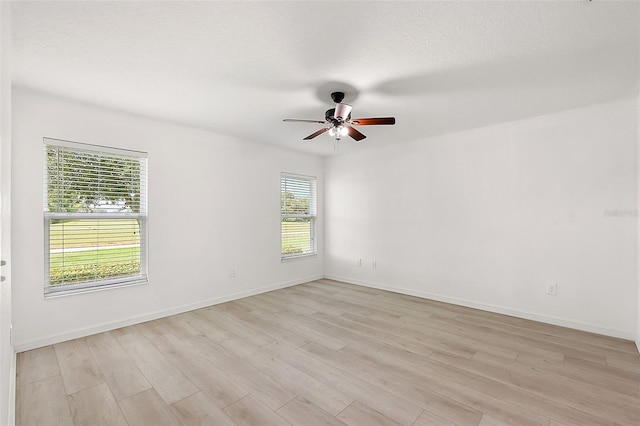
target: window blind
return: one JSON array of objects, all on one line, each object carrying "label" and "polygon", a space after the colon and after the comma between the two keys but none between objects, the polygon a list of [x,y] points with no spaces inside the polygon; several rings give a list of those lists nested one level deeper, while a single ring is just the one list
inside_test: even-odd
[{"label": "window blind", "polygon": [[75,290],[146,280],[147,166],[146,154],[138,152],[45,139],[45,188],[44,192],[46,293]]},{"label": "window blind", "polygon": [[281,178],[281,255],[282,259],[316,254],[316,222],[317,212],[316,177],[294,175],[282,173]]}]

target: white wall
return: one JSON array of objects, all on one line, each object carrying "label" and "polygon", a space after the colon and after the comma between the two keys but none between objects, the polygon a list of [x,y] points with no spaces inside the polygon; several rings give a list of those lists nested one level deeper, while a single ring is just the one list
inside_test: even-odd
[{"label": "white wall", "polygon": [[1,183],[0,212],[0,258],[7,263],[0,268],[4,281],[0,283],[0,424],[13,424],[15,415],[15,371],[16,361],[14,349],[11,340],[12,297],[11,286],[11,231],[10,227],[11,187],[11,62],[10,58],[11,50],[10,8],[8,2],[0,2],[0,179]]},{"label": "white wall", "polygon": [[[637,224],[633,212],[636,207],[636,104],[632,99],[482,128],[408,143],[364,150],[353,155],[336,156],[325,161],[326,276],[337,279],[525,317],[634,340],[637,308],[636,251]],[[549,283],[558,283],[558,296],[545,295]],[[617,210],[621,217],[607,217],[607,211]],[[356,265],[359,258],[364,260],[362,268]],[[370,267],[375,259],[378,268]]]},{"label": "white wall", "polygon": [[[205,131],[134,116],[50,97],[14,88],[13,97],[13,219],[14,342],[18,351],[118,326],[279,287],[323,277],[323,248],[320,244],[318,257],[284,263],[280,263],[280,173],[284,171],[318,177],[318,197],[321,204],[323,195],[323,160],[317,157],[245,141]],[[147,151],[149,160],[149,284],[48,299],[43,298],[44,273],[43,258],[43,137],[54,138]],[[318,217],[319,233],[323,233],[323,219]],[[230,278],[230,269],[235,269],[238,277]]]}]

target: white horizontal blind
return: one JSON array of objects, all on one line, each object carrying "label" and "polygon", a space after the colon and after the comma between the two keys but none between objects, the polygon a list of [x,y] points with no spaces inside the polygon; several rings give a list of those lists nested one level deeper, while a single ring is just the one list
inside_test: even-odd
[{"label": "white horizontal blind", "polygon": [[294,175],[282,173],[281,178],[281,255],[283,259],[294,257],[316,254],[316,220],[317,214],[316,177]]},{"label": "white horizontal blind", "polygon": [[146,280],[147,161],[144,153],[45,139],[45,189],[44,193],[46,293],[84,289]]}]

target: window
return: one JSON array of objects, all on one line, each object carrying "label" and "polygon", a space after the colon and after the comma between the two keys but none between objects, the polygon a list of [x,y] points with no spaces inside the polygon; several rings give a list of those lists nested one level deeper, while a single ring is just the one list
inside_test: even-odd
[{"label": "window", "polygon": [[145,153],[75,143],[50,139],[44,139],[45,163],[44,218],[45,226],[45,293],[49,295],[147,281],[146,243],[147,219],[147,192],[146,188],[147,162]]},{"label": "window", "polygon": [[281,256],[283,260],[296,257],[314,255],[316,254],[316,178],[282,173],[281,178]]}]

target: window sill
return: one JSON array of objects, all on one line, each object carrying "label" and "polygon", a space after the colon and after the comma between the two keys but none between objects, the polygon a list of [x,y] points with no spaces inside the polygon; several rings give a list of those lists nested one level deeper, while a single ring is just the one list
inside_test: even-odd
[{"label": "window sill", "polygon": [[317,258],[317,253],[310,253],[312,254],[307,254],[299,255],[295,256],[281,257],[281,263],[285,263],[294,261],[298,261],[307,259],[312,258]]},{"label": "window sill", "polygon": [[143,285],[148,284],[148,278],[142,278],[140,279],[118,283],[106,284],[98,286],[70,289],[52,290],[54,291],[45,292],[44,299],[50,299],[68,296],[97,292],[128,287]]}]

